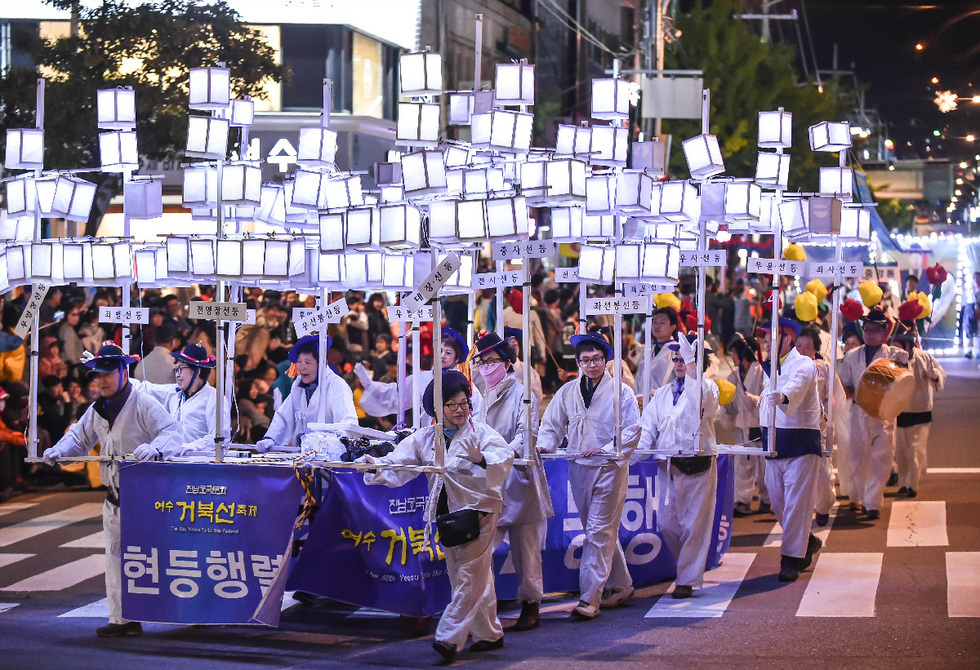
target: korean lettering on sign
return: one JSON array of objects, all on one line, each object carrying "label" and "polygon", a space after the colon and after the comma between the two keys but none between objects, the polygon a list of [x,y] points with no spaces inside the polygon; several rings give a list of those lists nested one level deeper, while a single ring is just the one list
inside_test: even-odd
[{"label": "korean lettering on sign", "polygon": [[432,321],[433,317],[433,309],[431,305],[426,305],[418,309],[413,309],[402,306],[391,306],[387,308],[389,322],[397,322],[401,323],[408,322],[413,322]]},{"label": "korean lettering on sign", "polygon": [[726,254],[724,250],[710,250],[708,251],[681,251],[679,255],[679,267],[721,266],[726,265]]},{"label": "korean lettering on sign", "polygon": [[25,308],[18,321],[14,331],[18,337],[24,338],[31,329],[34,321],[37,317],[38,311],[51,285],[44,283],[37,283]]},{"label": "korean lettering on sign", "polygon": [[842,277],[859,277],[864,275],[864,268],[862,263],[858,262],[841,262],[837,263],[833,262],[820,262],[814,261],[808,263],[807,275],[817,277],[832,277],[838,274]]},{"label": "korean lettering on sign", "polygon": [[761,258],[749,258],[747,265],[747,272],[752,273],[798,276],[803,276],[806,272],[806,261],[790,261]]},{"label": "korean lettering on sign", "polygon": [[473,289],[486,289],[510,286],[521,286],[525,280],[525,270],[523,268],[515,270],[501,272],[483,273],[478,273],[473,276]]},{"label": "korean lettering on sign", "polygon": [[572,283],[579,282],[578,272],[576,267],[564,267],[562,268],[556,268],[555,273],[555,281],[558,283]]},{"label": "korean lettering on sign", "polygon": [[246,303],[232,303],[193,301],[188,306],[189,309],[188,316],[193,319],[216,320],[230,321],[244,323],[248,318]]},{"label": "korean lettering on sign", "polygon": [[863,268],[863,273],[864,279],[877,282],[888,281],[900,281],[900,269],[894,266],[888,267],[883,267],[869,266]]},{"label": "korean lettering on sign", "polygon": [[[408,527],[386,528],[377,533],[372,530],[356,530],[345,528],[341,531],[342,539],[353,542],[355,547],[364,546],[366,551],[370,551],[374,542],[381,538],[381,547],[385,546],[384,540],[387,540],[387,553],[385,559],[386,565],[391,565],[396,562],[404,567],[407,563],[409,547],[413,556],[426,551],[430,561],[441,560],[446,557],[439,541],[438,529],[431,541],[426,541],[424,527],[417,529],[410,525]],[[395,575],[382,575],[382,581],[395,580]]]},{"label": "korean lettering on sign", "polygon": [[592,315],[599,314],[624,314],[647,313],[649,304],[649,298],[645,296],[632,298],[591,298],[586,300],[586,314]]},{"label": "korean lettering on sign", "polygon": [[350,311],[348,304],[344,297],[319,310],[310,310],[301,308],[294,310],[294,314],[301,309],[305,314],[301,318],[294,320],[294,327],[299,337],[304,337],[320,330],[328,324],[337,323]]},{"label": "korean lettering on sign", "polygon": [[145,324],[149,323],[149,308],[132,308],[101,306],[99,309],[99,318],[100,322],[111,323],[130,323]]},{"label": "korean lettering on sign", "polygon": [[556,251],[555,241],[545,240],[543,241],[505,242],[496,242],[492,244],[492,258],[496,261],[501,261],[519,258],[541,258],[555,255]]},{"label": "korean lettering on sign", "polygon": [[403,302],[403,306],[412,309],[417,310],[425,305],[462,265],[459,256],[452,252],[446,258],[442,259],[435,268],[408,296]]},{"label": "korean lettering on sign", "polygon": [[622,288],[624,297],[639,297],[662,293],[673,292],[675,288],[673,284],[659,283],[632,282],[630,283],[624,283]]},{"label": "korean lettering on sign", "polygon": [[[164,576],[168,578],[167,588],[172,595],[182,599],[190,599],[198,595],[202,587],[211,588],[218,597],[226,599],[239,599],[248,595],[248,566],[257,581],[262,595],[267,591],[284,556],[250,555],[248,565],[243,551],[229,551],[211,550],[201,563],[201,555],[205,552],[193,549],[170,549],[165,552],[167,560]],[[123,556],[123,571],[127,593],[146,595],[159,595],[161,583],[159,550],[155,547],[127,546]]]}]

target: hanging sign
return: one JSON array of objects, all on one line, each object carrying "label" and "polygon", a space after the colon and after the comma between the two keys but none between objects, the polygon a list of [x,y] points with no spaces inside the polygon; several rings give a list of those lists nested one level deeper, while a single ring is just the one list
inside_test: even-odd
[{"label": "hanging sign", "polygon": [[708,267],[721,266],[725,266],[726,262],[726,252],[722,250],[694,251],[682,251],[679,252],[679,267],[699,267],[703,266]]},{"label": "hanging sign", "polygon": [[500,261],[524,258],[539,258],[552,256],[556,255],[556,246],[554,241],[550,240],[507,242],[496,242],[492,244],[492,260]]},{"label": "hanging sign", "polygon": [[580,280],[578,276],[577,267],[562,267],[555,269],[555,281],[558,283],[578,283]]},{"label": "hanging sign", "polygon": [[405,300],[403,306],[413,310],[417,310],[426,305],[442,286],[444,286],[455,272],[459,270],[462,262],[456,253],[451,253],[442,259],[427,277],[408,296]]},{"label": "hanging sign", "polygon": [[641,313],[646,314],[649,310],[649,298],[645,296],[641,297],[629,298],[590,298],[586,300],[586,315],[609,314],[632,314]]},{"label": "hanging sign", "polygon": [[622,285],[623,296],[630,298],[672,292],[676,289],[673,284],[661,283],[629,282]]},{"label": "hanging sign", "polygon": [[432,321],[433,317],[433,309],[431,305],[426,305],[418,309],[412,309],[402,306],[389,306],[387,309],[389,322],[397,322],[401,323],[408,322]]},{"label": "hanging sign", "polygon": [[149,324],[149,308],[132,308],[101,306],[99,309],[99,321],[105,323],[124,323]]},{"label": "hanging sign", "polygon": [[823,262],[813,261],[808,263],[807,272],[807,276],[820,277],[832,277],[838,274],[842,277],[859,277],[864,276],[864,270],[863,263],[857,262]]},{"label": "hanging sign", "polygon": [[192,319],[196,319],[229,321],[243,323],[247,320],[247,305],[244,303],[239,303],[196,301],[192,301],[188,306],[188,317]]},{"label": "hanging sign", "polygon": [[293,323],[297,336],[301,338],[309,335],[318,330],[327,324],[339,323],[342,318],[350,312],[346,298],[342,298],[318,310],[306,308],[300,308],[294,309],[294,315],[298,312],[308,312],[299,319],[295,319]]},{"label": "hanging sign", "polygon": [[14,333],[22,339],[26,337],[38,315],[38,311],[50,287],[50,284],[44,283],[38,283],[34,285],[34,290],[15,328]]},{"label": "hanging sign", "polygon": [[873,266],[863,267],[863,278],[867,280],[875,282],[890,281],[900,281],[900,269],[895,266],[887,267]]},{"label": "hanging sign", "polygon": [[524,268],[521,268],[509,271],[485,273],[478,273],[473,275],[473,281],[472,285],[474,289],[486,289],[510,286],[521,286],[525,280],[525,272]]},{"label": "hanging sign", "polygon": [[747,272],[758,274],[788,275],[795,276],[804,276],[806,273],[806,261],[792,261],[778,260],[763,258],[749,258],[747,264]]}]

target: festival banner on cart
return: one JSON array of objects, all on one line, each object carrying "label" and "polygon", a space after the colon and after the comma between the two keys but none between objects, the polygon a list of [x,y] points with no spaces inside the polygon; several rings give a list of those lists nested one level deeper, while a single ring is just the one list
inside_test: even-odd
[{"label": "festival banner on cart", "polygon": [[123,617],[137,621],[182,624],[253,624],[278,625],[295,521],[303,493],[292,467],[158,463],[148,462],[122,466],[120,476]]}]

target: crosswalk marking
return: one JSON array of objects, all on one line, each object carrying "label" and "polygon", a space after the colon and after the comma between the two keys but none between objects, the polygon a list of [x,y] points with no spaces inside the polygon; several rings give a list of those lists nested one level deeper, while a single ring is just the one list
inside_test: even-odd
[{"label": "crosswalk marking", "polygon": [[644,618],[714,618],[722,616],[737,592],[755,557],[754,553],[740,552],[726,554],[720,567],[704,573],[704,588],[695,590],[692,598],[675,600],[669,597],[676,583],[657,602],[646,614]]},{"label": "crosswalk marking", "polygon": [[0,516],[27,509],[36,505],[36,502],[22,502],[12,503],[8,502],[0,506]]},{"label": "crosswalk marking", "polygon": [[875,613],[875,600],[883,562],[883,553],[870,552],[866,553],[820,553],[797,611],[797,617],[873,617]]},{"label": "crosswalk marking", "polygon": [[947,468],[944,467],[940,468],[927,468],[927,474],[980,474],[980,468],[976,467],[963,467],[959,468],[951,467]]},{"label": "crosswalk marking", "polygon": [[946,524],[946,501],[895,501],[892,506],[887,533],[887,547],[943,546],[949,546]]},{"label": "crosswalk marking", "polygon": [[3,613],[12,609],[20,603],[0,603],[0,613]]},{"label": "crosswalk marking", "polygon": [[34,554],[22,553],[17,553],[13,554],[0,554],[0,568],[2,568],[27,558],[34,556]]},{"label": "crosswalk marking", "polygon": [[87,579],[103,574],[105,570],[105,557],[100,554],[94,554],[62,565],[42,573],[34,575],[9,586],[0,588],[9,591],[57,591],[68,588]]},{"label": "crosswalk marking", "polygon": [[947,593],[948,617],[980,617],[980,552],[946,552]]},{"label": "crosswalk marking", "polygon": [[[820,538],[825,547],[831,530],[838,513],[839,507],[839,503],[835,502],[829,514],[830,518],[827,525],[823,527],[817,526],[815,521],[812,523],[811,532],[815,535]],[[763,548],[781,548],[782,530],[781,524],[777,521],[766,538],[762,545]]]},{"label": "crosswalk marking", "polygon": [[93,502],[82,504],[50,514],[28,520],[0,529],[0,547],[8,546],[29,539],[46,532],[88,519],[101,516],[103,504]]},{"label": "crosswalk marking", "polygon": [[59,618],[108,618],[109,610],[108,601],[107,597],[103,599],[69,611],[59,615]]},{"label": "crosswalk marking", "polygon": [[62,548],[105,549],[105,536],[104,531],[100,531],[66,543],[59,546]]}]

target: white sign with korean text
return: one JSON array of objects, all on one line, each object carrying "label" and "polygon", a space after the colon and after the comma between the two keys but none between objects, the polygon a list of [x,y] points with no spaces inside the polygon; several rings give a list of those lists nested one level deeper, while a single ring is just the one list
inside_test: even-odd
[{"label": "white sign with korean text", "polygon": [[609,314],[626,314],[647,313],[649,310],[649,298],[645,296],[641,297],[629,298],[590,298],[586,300],[586,315]]},{"label": "white sign with korean text", "polygon": [[389,322],[399,322],[397,323],[432,321],[433,317],[433,309],[432,305],[426,305],[419,309],[412,309],[402,306],[389,306],[387,310]]},{"label": "white sign with korean text", "polygon": [[453,274],[459,270],[462,262],[456,253],[451,253],[441,260],[426,279],[421,282],[408,296],[405,300],[403,306],[413,310],[418,310],[431,300],[440,288],[446,284]]},{"label": "white sign with korean text", "polygon": [[216,320],[244,323],[247,318],[247,307],[245,303],[239,303],[196,301],[192,301],[188,306],[188,317],[192,319]]},{"label": "white sign with korean text", "polygon": [[14,330],[15,334],[22,339],[26,337],[38,315],[38,311],[50,287],[50,284],[44,283],[37,283],[25,308]]},{"label": "white sign with korean text", "polygon": [[522,258],[539,258],[552,256],[556,255],[556,246],[554,241],[550,240],[537,241],[507,242],[493,242],[492,247],[492,260],[501,261]]},{"label": "white sign with korean text", "polygon": [[804,276],[806,272],[806,261],[792,261],[778,260],[763,258],[748,258],[747,269],[748,273],[800,276]]},{"label": "white sign with korean text", "polygon": [[474,274],[472,286],[475,289],[486,289],[510,286],[521,286],[525,280],[525,272],[524,268],[509,271]]},{"label": "white sign with korean text", "polygon": [[99,321],[105,323],[130,323],[145,324],[149,323],[149,308],[132,308],[101,306],[99,309]]},{"label": "white sign with korean text", "polygon": [[580,281],[578,276],[577,267],[562,267],[555,269],[555,281],[558,283],[576,283]]},{"label": "white sign with korean text", "polygon": [[704,267],[723,266],[726,264],[726,252],[723,250],[710,250],[706,251],[680,251],[679,258],[679,263],[680,267]]},{"label": "white sign with korean text", "polygon": [[900,281],[900,270],[897,266],[883,267],[868,266],[863,268],[863,278],[874,282],[893,281]]},{"label": "white sign with korean text", "polygon": [[340,322],[342,318],[350,312],[349,305],[344,297],[318,310],[309,310],[309,308],[299,308],[293,312],[302,310],[307,313],[293,322],[294,328],[298,337],[302,338],[312,334],[329,324]]},{"label": "white sign with korean text", "polygon": [[820,277],[833,277],[837,275],[838,270],[841,277],[859,277],[864,275],[864,270],[863,263],[859,262],[842,262],[836,263],[830,261],[826,262],[812,261],[808,263],[807,272],[807,276]]},{"label": "white sign with korean text", "polygon": [[657,283],[631,282],[622,284],[623,297],[636,297],[673,292],[675,288],[673,284]]}]

